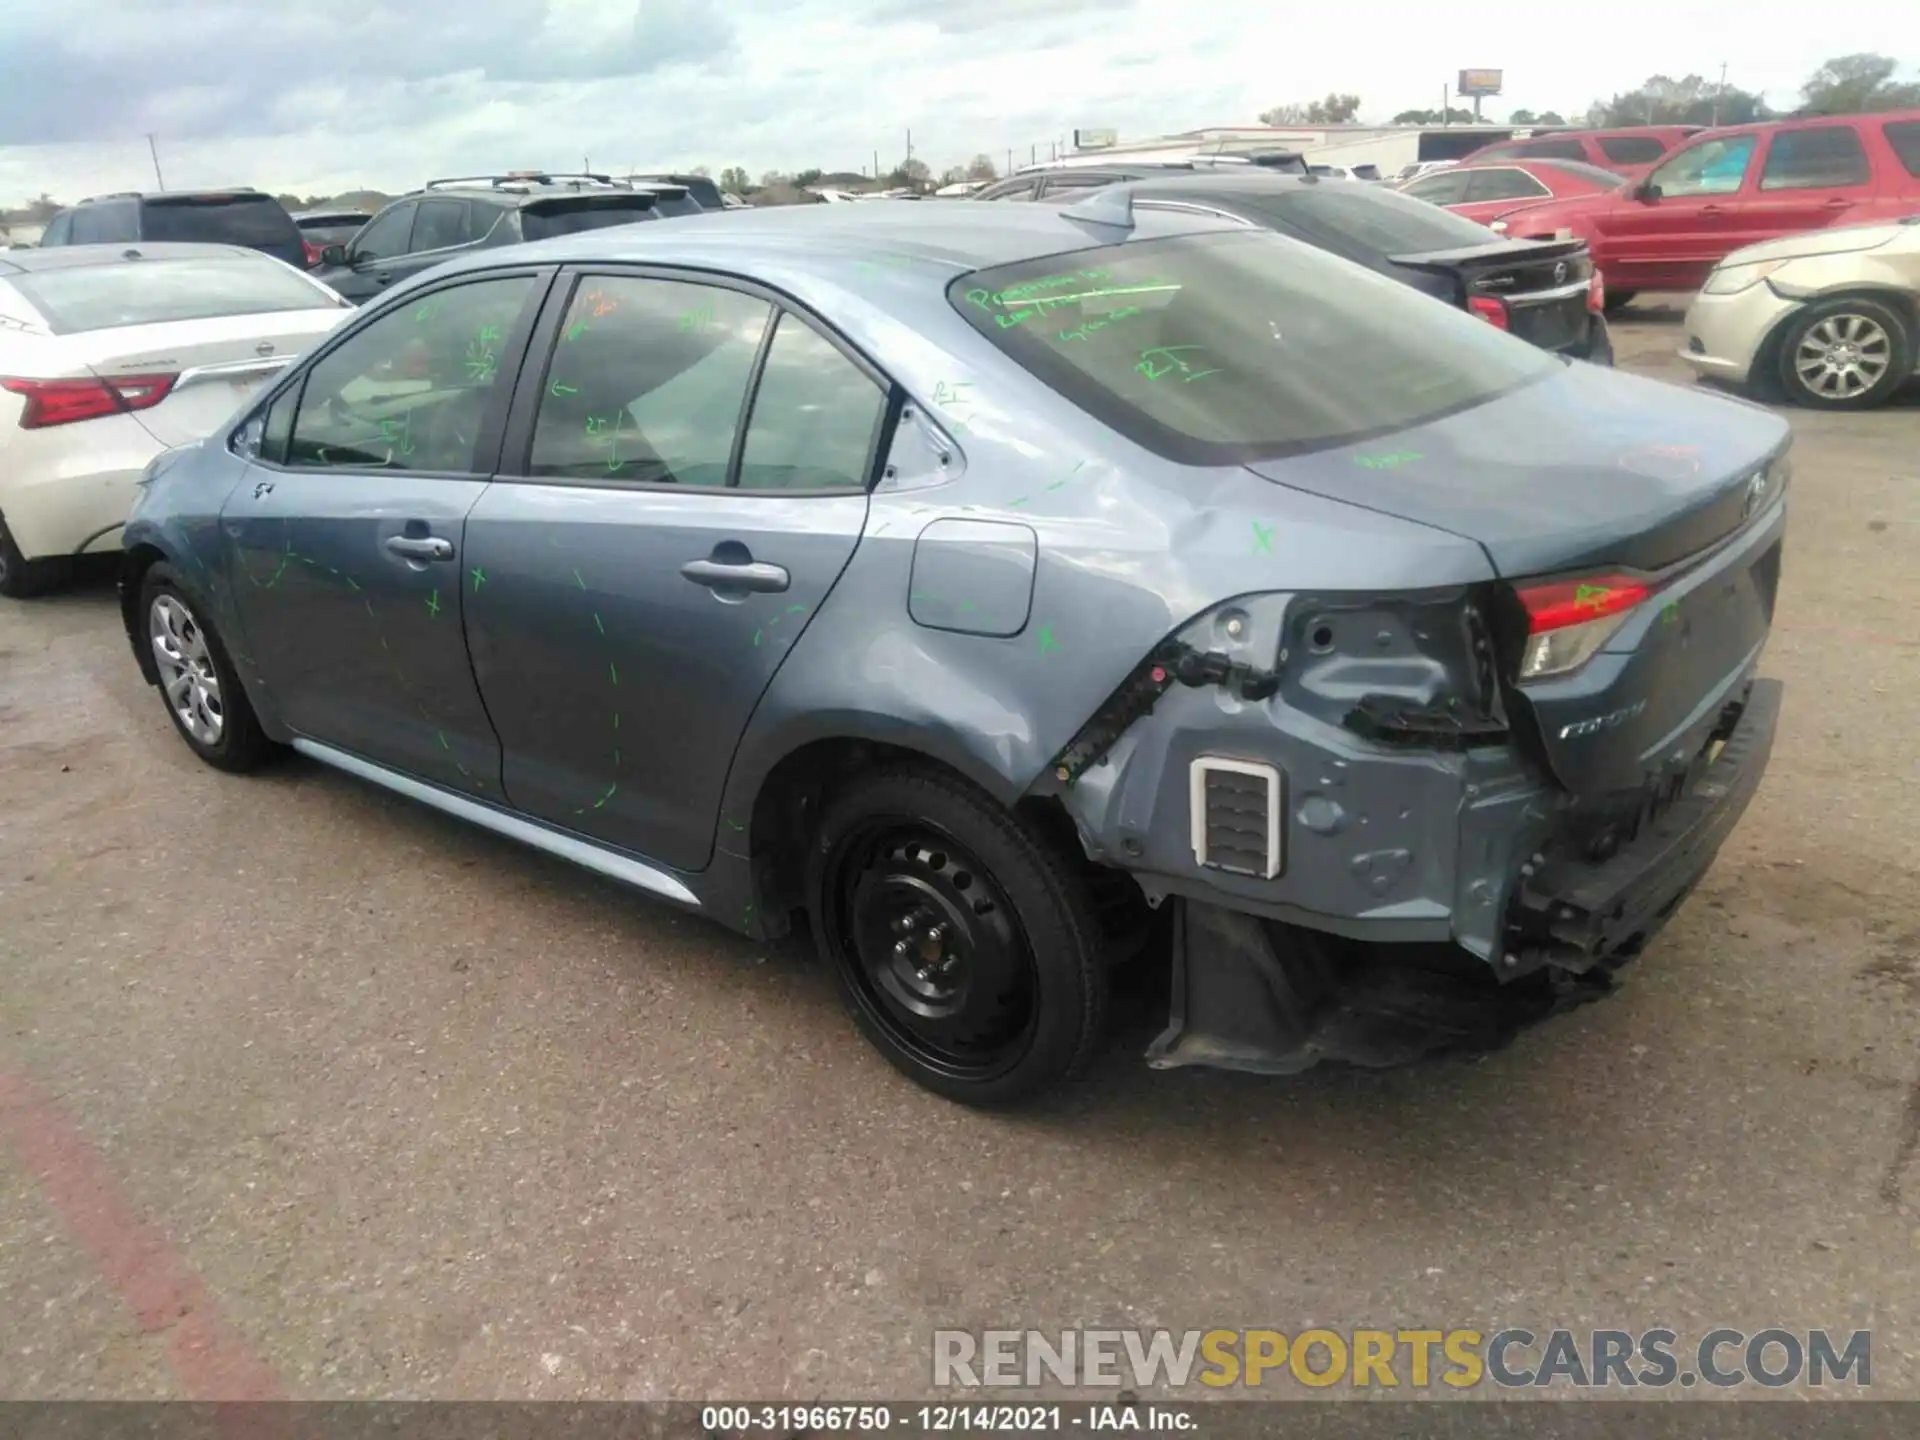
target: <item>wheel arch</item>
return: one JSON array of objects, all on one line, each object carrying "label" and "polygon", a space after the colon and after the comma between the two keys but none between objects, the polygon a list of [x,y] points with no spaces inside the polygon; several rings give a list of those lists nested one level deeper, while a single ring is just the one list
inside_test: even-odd
[{"label": "wheel arch", "polygon": [[141,590],[146,576],[153,566],[168,559],[164,551],[148,539],[130,543],[123,552],[118,579],[118,601],[124,628],[141,674],[149,685],[159,685],[160,677],[150,647],[144,643],[144,628],[140,611]]},{"label": "wheel arch", "polygon": [[991,768],[954,733],[919,728],[903,734],[898,722],[876,716],[842,715],[817,731],[799,737],[755,767],[750,777],[736,773],[720,821],[719,848],[750,863],[757,912],[784,934],[791,913],[804,907],[805,863],[813,823],[838,784],[881,765],[934,771],[964,781],[1013,814],[1018,814],[1064,853],[1088,865],[1071,817],[1054,799],[1028,794],[1025,784]]}]

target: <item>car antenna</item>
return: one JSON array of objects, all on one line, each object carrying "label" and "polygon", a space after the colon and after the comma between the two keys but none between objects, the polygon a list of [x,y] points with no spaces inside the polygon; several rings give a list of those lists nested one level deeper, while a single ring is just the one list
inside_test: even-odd
[{"label": "car antenna", "polygon": [[1099,190],[1087,198],[1062,209],[1061,214],[1065,217],[1082,223],[1131,231],[1135,226],[1131,187],[1118,186]]}]

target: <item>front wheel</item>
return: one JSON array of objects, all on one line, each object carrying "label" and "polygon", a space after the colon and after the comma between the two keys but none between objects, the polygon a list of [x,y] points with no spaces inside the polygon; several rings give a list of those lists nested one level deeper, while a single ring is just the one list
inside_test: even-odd
[{"label": "front wheel", "polygon": [[1078,1072],[1096,1052],[1105,1020],[1107,980],[1097,916],[1085,883],[1037,831],[956,777],[913,769],[889,769],[858,778],[828,804],[809,856],[809,914],[819,951],[856,1023],[892,1064],[924,1087],[961,1103],[990,1107],[1026,1098]]},{"label": "front wheel", "polygon": [[1884,403],[1912,373],[1914,357],[1910,332],[1902,317],[1886,304],[1865,298],[1842,298],[1811,305],[1789,324],[1781,342],[1779,377],[1788,398],[1807,407],[1827,409],[1866,409]]},{"label": "front wheel", "polygon": [[263,732],[222,641],[197,602],[183,591],[173,570],[163,563],[151,567],[142,579],[141,604],[145,633],[160,679],[160,688],[174,726],[195,754],[213,767],[232,772],[252,771],[280,749]]}]

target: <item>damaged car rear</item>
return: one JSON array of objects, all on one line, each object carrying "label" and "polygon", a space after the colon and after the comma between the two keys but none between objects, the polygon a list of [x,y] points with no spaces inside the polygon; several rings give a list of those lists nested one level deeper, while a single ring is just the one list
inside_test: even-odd
[{"label": "damaged car rear", "polygon": [[[1131,874],[1151,907],[1171,907],[1172,1006],[1150,1062],[1288,1074],[1326,1058],[1390,1065],[1445,1046],[1499,1043],[1521,1022],[1601,993],[1683,903],[1754,794],[1770,753],[1781,687],[1756,675],[1775,603],[1786,511],[1788,426],[1760,410],[1553,358],[1366,276],[1321,274],[1306,255],[1223,235],[1133,243],[965,276],[950,287],[954,305],[996,348],[1162,466],[1085,501],[1092,520],[1135,509],[1169,540],[1158,585],[1205,603],[1151,647],[1058,753],[1035,789],[1067,812],[1088,856]],[[1095,589],[1089,563],[1070,578]]]}]

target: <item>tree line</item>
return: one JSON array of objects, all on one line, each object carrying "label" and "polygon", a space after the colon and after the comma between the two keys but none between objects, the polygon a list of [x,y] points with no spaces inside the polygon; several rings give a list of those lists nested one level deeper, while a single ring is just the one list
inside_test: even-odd
[{"label": "tree line", "polygon": [[[1895,81],[1900,63],[1888,55],[1865,52],[1831,58],[1818,67],[1801,87],[1798,106],[1781,112],[1769,106],[1762,95],[1688,74],[1678,79],[1658,73],[1634,89],[1595,101],[1570,121],[1559,111],[1513,110],[1505,123],[1515,126],[1558,126],[1572,123],[1595,127],[1736,124],[1778,119],[1920,108],[1920,82]],[[1262,124],[1279,127],[1349,123],[1356,119],[1362,103],[1358,95],[1329,92],[1323,99],[1276,106],[1258,116]],[[1446,109],[1407,109],[1393,116],[1394,124],[1471,124],[1475,116],[1470,108],[1450,106]]]}]

